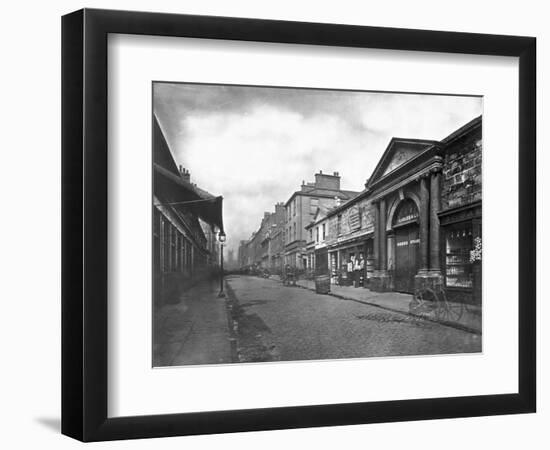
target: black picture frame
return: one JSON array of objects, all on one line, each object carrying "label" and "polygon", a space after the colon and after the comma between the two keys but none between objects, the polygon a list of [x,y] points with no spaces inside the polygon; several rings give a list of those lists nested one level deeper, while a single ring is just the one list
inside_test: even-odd
[{"label": "black picture frame", "polygon": [[[536,39],[532,37],[478,34],[235,18],[84,9],[62,17],[62,433],[83,441],[92,441],[356,424],[535,412],[536,404],[536,51]],[[107,231],[107,37],[109,33],[217,39],[436,52],[512,56],[519,57],[519,243],[519,384],[517,393],[328,405],[294,406],[273,408],[107,418],[107,270],[108,266]]]}]

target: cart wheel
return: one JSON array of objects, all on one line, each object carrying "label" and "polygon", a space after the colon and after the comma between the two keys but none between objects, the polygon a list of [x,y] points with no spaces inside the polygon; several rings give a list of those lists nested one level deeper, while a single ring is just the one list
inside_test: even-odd
[{"label": "cart wheel", "polygon": [[464,310],[464,304],[460,302],[448,302],[446,294],[444,290],[441,290],[440,295],[446,306],[446,312],[447,310],[446,318],[447,320],[456,322],[459,321],[463,314]]}]

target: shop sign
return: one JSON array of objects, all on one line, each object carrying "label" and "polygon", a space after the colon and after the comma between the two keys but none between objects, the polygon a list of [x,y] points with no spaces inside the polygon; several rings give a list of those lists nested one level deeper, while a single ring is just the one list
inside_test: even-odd
[{"label": "shop sign", "polygon": [[399,224],[411,221],[419,217],[419,213],[415,203],[411,200],[405,200],[401,205],[399,209],[394,223]]},{"label": "shop sign", "polygon": [[348,220],[349,222],[349,226],[351,230],[355,230],[361,227],[361,219],[359,207],[355,204],[349,211]]}]

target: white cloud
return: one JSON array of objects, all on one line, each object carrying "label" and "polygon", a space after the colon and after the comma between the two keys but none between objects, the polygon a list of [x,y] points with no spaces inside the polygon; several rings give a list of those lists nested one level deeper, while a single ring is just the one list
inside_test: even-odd
[{"label": "white cloud", "polygon": [[224,219],[230,247],[236,248],[240,239],[246,239],[259,225],[264,211],[273,211],[275,202],[286,201],[303,181],[312,181],[314,172],[340,172],[343,189],[361,190],[392,136],[432,139],[441,139],[481,113],[481,99],[468,97],[344,92],[336,94],[330,91],[318,92],[282,89],[206,86],[167,85],[155,99],[155,109],[178,163],[190,168],[192,181],[210,192],[224,196]]}]

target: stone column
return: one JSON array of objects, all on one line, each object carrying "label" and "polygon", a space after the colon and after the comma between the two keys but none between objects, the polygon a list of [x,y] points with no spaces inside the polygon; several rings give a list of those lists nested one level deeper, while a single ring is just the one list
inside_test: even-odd
[{"label": "stone column", "polygon": [[394,270],[395,268],[395,236],[392,231],[391,233],[388,233],[387,238],[387,250],[388,258],[386,264],[387,262],[387,270]]},{"label": "stone column", "polygon": [[420,262],[419,273],[424,273],[428,271],[429,233],[429,193],[427,183],[427,177],[423,176],[420,180],[420,207],[419,216],[420,222]]},{"label": "stone column", "polygon": [[430,270],[436,273],[440,273],[441,266],[440,261],[440,226],[439,219],[437,214],[440,209],[440,172],[438,171],[432,173],[430,179],[430,260]]},{"label": "stone column", "polygon": [[375,203],[375,207],[374,210],[375,214],[374,223],[374,235],[373,250],[374,266],[374,270],[379,270],[380,268],[380,220],[379,203]]},{"label": "stone column", "polygon": [[380,248],[379,253],[380,265],[379,270],[383,271],[387,270],[387,254],[386,223],[386,203],[385,199],[381,199],[379,203],[379,223],[380,227],[379,236]]},{"label": "stone column", "polygon": [[382,292],[387,291],[390,287],[390,281],[388,276],[387,265],[386,210],[386,204],[384,199],[380,199],[376,205],[375,210],[375,219],[374,242],[373,250],[375,262],[375,269],[371,278],[370,287],[371,291]]}]

